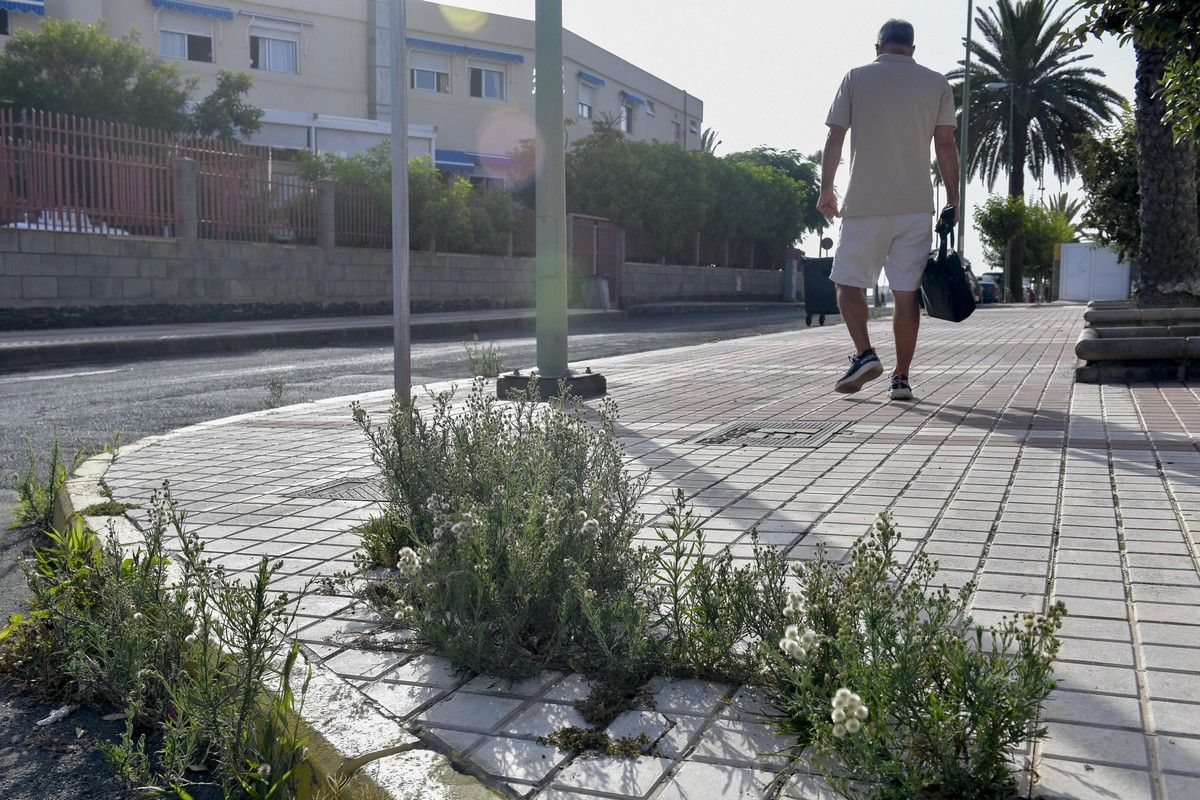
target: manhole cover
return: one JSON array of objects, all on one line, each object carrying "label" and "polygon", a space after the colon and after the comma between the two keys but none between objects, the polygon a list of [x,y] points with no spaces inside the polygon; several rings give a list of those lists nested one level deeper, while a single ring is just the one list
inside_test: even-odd
[{"label": "manhole cover", "polygon": [[292,497],[376,502],[386,499],[384,494],[376,479],[367,478],[345,478],[290,494]]},{"label": "manhole cover", "polygon": [[850,423],[838,421],[788,421],[782,422],[740,422],[723,425],[695,439],[697,444],[708,445],[807,448],[817,448],[827,443],[836,435],[847,429]]}]

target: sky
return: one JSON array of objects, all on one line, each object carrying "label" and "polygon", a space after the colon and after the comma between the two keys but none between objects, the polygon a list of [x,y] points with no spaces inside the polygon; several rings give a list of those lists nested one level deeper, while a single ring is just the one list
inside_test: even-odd
[{"label": "sky", "polygon": [[[566,28],[705,101],[705,126],[715,129],[721,142],[717,155],[762,145],[811,153],[823,147],[825,114],[843,74],[852,67],[874,60],[874,34],[888,17],[906,18],[915,25],[916,61],[944,73],[954,68],[963,57],[967,18],[967,0],[742,0],[736,3],[713,0],[563,0],[564,23]],[[1120,47],[1114,40],[1092,41],[1083,50],[1095,56],[1086,63],[1106,72],[1105,82],[1128,99],[1133,96],[1135,62],[1131,46]],[[535,0],[454,0],[456,6],[532,20]],[[1047,176],[1045,197],[1063,190],[1082,198],[1078,179],[1060,186],[1058,178]],[[970,209],[987,198],[987,186],[971,183],[964,203]],[[970,214],[964,254],[981,263]],[[836,185],[844,192],[849,169],[843,164]],[[995,0],[975,0],[976,12],[993,7]],[[803,246],[810,255],[816,252],[816,237],[808,237]],[[1037,180],[1026,178],[1027,190],[1037,199]],[[1002,176],[994,188],[1002,194],[1006,185]],[[1068,8],[1069,0],[1057,0],[1060,11]]]}]

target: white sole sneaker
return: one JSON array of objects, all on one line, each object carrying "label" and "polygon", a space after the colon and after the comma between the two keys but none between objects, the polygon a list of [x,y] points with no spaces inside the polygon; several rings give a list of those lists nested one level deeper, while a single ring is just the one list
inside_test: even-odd
[{"label": "white sole sneaker", "polygon": [[877,359],[863,365],[856,371],[842,378],[835,386],[835,391],[844,394],[857,393],[868,382],[881,376],[884,370],[882,365]]}]

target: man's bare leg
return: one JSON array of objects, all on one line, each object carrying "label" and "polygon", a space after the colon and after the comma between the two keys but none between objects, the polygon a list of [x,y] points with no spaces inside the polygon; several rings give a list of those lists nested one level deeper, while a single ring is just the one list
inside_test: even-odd
[{"label": "man's bare leg", "polygon": [[896,363],[894,375],[908,376],[915,352],[920,320],[920,312],[915,292],[894,291],[895,307],[893,323],[896,352]]},{"label": "man's bare leg", "polygon": [[840,313],[846,325],[855,346],[855,355],[860,355],[865,351],[871,348],[867,325],[869,318],[869,311],[862,288],[837,284],[837,300]]}]

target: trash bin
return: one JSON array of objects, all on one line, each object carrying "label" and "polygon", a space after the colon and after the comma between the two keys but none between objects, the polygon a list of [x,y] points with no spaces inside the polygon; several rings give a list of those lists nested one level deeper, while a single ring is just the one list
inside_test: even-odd
[{"label": "trash bin", "polygon": [[817,315],[820,325],[825,325],[825,316],[839,314],[835,284],[829,279],[833,264],[833,258],[826,258],[805,258],[802,263],[803,267],[804,297],[806,320],[806,325],[812,325],[813,315]]},{"label": "trash bin", "polygon": [[606,311],[611,310],[611,302],[607,277],[600,275],[589,275],[577,281],[582,301],[585,308],[602,310]]}]

